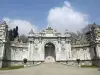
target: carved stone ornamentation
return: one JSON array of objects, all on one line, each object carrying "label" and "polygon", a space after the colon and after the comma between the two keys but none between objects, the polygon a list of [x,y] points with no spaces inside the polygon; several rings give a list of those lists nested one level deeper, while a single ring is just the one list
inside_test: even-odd
[{"label": "carved stone ornamentation", "polygon": [[[24,57],[25,58],[29,61],[34,62],[32,61],[37,61],[42,62],[40,61],[48,62],[63,61],[67,61],[71,60],[75,61],[77,59],[84,60],[86,58],[90,58],[87,60],[91,61],[92,57],[92,55],[94,55],[95,54],[90,54],[95,52],[92,51],[94,50],[96,51],[95,56],[97,54],[100,59],[99,55],[100,57],[100,50],[99,52],[100,46],[100,40],[98,36],[99,35],[95,35],[95,37],[97,36],[96,40],[94,40],[90,41],[94,43],[86,43],[85,45],[84,41],[86,41],[82,39],[82,35],[80,38],[77,38],[77,35],[75,39],[71,40],[72,39],[70,34],[67,29],[65,33],[65,34],[60,33],[58,32],[49,25],[48,25],[46,29],[45,29],[40,32],[38,32],[36,33],[31,30],[28,36],[28,42],[24,43],[25,42],[18,42],[19,37],[18,39],[17,37],[14,41],[7,41],[9,40],[7,35],[5,35],[9,32],[7,32],[8,28],[5,26],[8,26],[4,24],[0,24],[0,52],[1,50],[0,54],[0,58],[3,58],[5,55],[3,54],[6,54],[7,57],[11,57],[8,59],[12,61],[14,60],[19,62],[19,61],[23,61]],[[100,27],[96,26],[97,27],[96,29],[94,28],[96,30],[90,31],[92,32],[95,31],[99,33],[100,31]],[[74,41],[74,45],[73,42],[71,46],[71,43],[73,40]],[[90,39],[94,39],[92,38],[90,37]],[[0,60],[2,61],[4,59]],[[13,63],[9,64],[12,65],[12,64]],[[89,33],[91,34],[93,33]],[[99,42],[96,42],[97,41]]]}]

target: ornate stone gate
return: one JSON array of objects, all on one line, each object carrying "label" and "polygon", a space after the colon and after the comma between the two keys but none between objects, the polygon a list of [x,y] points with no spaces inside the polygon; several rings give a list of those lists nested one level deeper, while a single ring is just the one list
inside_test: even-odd
[{"label": "ornate stone gate", "polygon": [[[50,62],[61,61],[66,61],[70,59],[69,57],[71,57],[71,46],[69,38],[70,38],[70,35],[67,30],[65,33],[66,34],[62,34],[55,31],[57,30],[52,29],[49,25],[45,30],[43,30],[39,33],[34,33],[32,30],[29,34],[29,50],[31,54],[29,58],[32,58],[29,60],[40,61]],[[50,47],[51,46],[53,47]]]}]

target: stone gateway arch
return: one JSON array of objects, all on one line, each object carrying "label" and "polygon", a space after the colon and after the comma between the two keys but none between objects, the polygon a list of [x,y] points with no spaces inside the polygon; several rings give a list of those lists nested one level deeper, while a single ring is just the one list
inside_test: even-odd
[{"label": "stone gateway arch", "polygon": [[45,62],[55,62],[56,58],[55,45],[52,43],[50,42],[46,44],[45,47]]},{"label": "stone gateway arch", "polygon": [[70,39],[70,35],[66,30],[66,32],[63,36],[62,34],[57,32],[49,26],[47,28],[40,33],[33,33],[33,31],[30,32],[28,37],[29,39],[29,44],[30,42],[29,47],[30,51],[34,51],[35,52],[31,53],[30,60],[39,61],[49,62],[64,61],[70,60],[71,56],[71,45],[70,41],[69,37]]}]

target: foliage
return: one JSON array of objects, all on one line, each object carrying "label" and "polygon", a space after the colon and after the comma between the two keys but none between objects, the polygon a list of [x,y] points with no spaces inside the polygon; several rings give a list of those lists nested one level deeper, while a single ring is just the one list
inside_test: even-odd
[{"label": "foliage", "polygon": [[[94,40],[95,36],[96,35],[97,37],[96,32],[95,34],[96,31],[93,30],[98,27],[94,22],[93,24],[89,24],[84,27],[81,32],[77,31],[79,32],[75,33],[74,32],[70,34],[72,35],[71,40],[72,42],[70,43],[75,44],[84,44],[89,43]],[[99,37],[100,34],[99,33],[99,30],[97,33]]]},{"label": "foliage", "polygon": [[80,32],[74,33],[73,31],[71,34],[71,44],[84,44],[88,43],[88,42],[84,33]]},{"label": "foliage", "polygon": [[10,41],[14,41],[15,38],[19,36],[18,31],[18,27],[17,25],[15,29],[14,27],[12,31],[12,29],[10,30],[9,31],[9,39]]}]

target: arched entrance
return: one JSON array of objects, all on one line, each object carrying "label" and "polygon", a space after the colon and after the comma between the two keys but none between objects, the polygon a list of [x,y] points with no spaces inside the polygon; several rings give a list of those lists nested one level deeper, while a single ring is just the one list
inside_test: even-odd
[{"label": "arched entrance", "polygon": [[55,45],[53,43],[49,42],[50,43],[45,44],[45,62],[55,62],[56,55],[55,52]]}]

